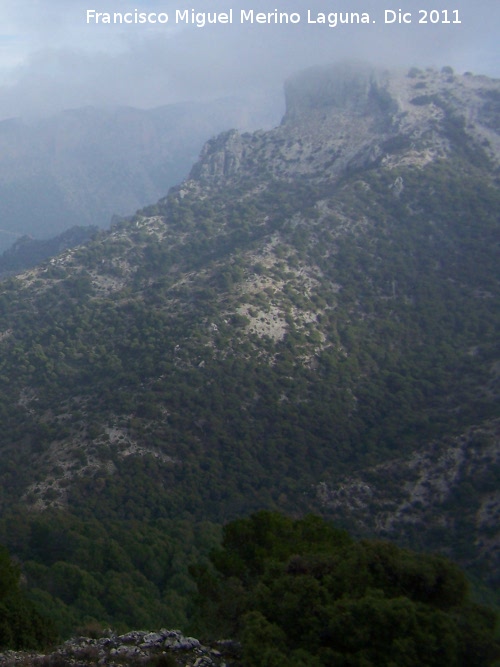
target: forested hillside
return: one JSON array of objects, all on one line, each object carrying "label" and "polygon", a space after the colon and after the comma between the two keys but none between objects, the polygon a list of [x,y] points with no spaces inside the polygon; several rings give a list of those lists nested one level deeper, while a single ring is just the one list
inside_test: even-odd
[{"label": "forested hillside", "polygon": [[[384,534],[403,544],[440,550],[469,568],[486,598],[498,580],[499,219],[499,82],[482,77],[456,76],[451,70],[386,73],[359,65],[307,71],[286,84],[287,114],[276,130],[243,135],[231,130],[208,143],[188,179],[164,198],[94,239],[0,285],[1,541],[24,561],[27,579],[65,627],[91,620],[135,625],[158,617],[188,619],[193,611],[186,599],[195,588],[186,566],[207,556],[222,523],[258,509],[324,513],[360,535]],[[124,613],[120,595],[137,601]]]}]

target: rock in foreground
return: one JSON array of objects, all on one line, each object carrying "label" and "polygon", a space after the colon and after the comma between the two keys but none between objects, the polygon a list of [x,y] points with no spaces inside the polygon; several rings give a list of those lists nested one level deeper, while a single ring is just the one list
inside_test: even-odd
[{"label": "rock in foreground", "polygon": [[61,667],[65,665],[78,666],[92,664],[105,665],[110,667],[127,664],[142,665],[156,665],[160,667],[173,667],[180,665],[187,667],[229,667],[233,662],[235,645],[231,642],[220,642],[210,647],[202,645],[198,639],[184,636],[180,631],[163,629],[157,632],[134,631],[121,635],[110,634],[100,638],[79,637],[69,640],[52,652],[46,654],[8,651],[0,654],[0,665],[7,667],[13,665],[35,665],[39,667]]}]

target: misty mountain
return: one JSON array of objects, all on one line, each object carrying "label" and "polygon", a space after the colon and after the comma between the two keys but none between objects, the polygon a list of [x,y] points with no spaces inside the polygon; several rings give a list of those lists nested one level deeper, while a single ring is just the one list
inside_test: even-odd
[{"label": "misty mountain", "polygon": [[229,127],[248,129],[275,124],[279,113],[276,98],[249,97],[245,99],[232,98],[203,103],[183,103],[146,110],[131,107],[99,108],[90,107],[73,109],[40,119],[9,119],[0,122],[0,249],[5,249],[18,237],[29,235],[39,238],[54,236],[75,225],[108,226],[113,215],[127,215],[165,194],[170,187],[184,178],[207,138]]},{"label": "misty mountain", "polygon": [[[287,111],[279,128],[244,134],[231,129],[208,142],[186,180],[158,201],[89,241],[1,284],[0,383],[2,424],[0,509],[8,518],[0,525],[0,536],[19,557],[44,560],[30,569],[32,585],[45,588],[57,561],[70,561],[87,570],[92,566],[70,548],[67,534],[89,535],[85,520],[102,542],[104,524],[118,542],[142,522],[154,522],[162,541],[177,521],[219,523],[259,508],[320,512],[360,535],[382,535],[415,547],[437,549],[465,565],[478,580],[492,585],[498,579],[499,287],[499,243],[500,81],[478,76],[456,76],[450,69],[386,73],[358,64],[309,70],[290,79],[285,86]],[[140,567],[155,587],[189,587],[179,572],[170,579]],[[50,547],[24,551],[19,534],[51,534]],[[58,516],[49,532],[47,517]],[[81,598],[79,614],[90,606]]]},{"label": "misty mountain", "polygon": [[69,248],[85,243],[98,231],[98,227],[89,225],[84,227],[75,226],[52,238],[40,240],[27,236],[23,236],[16,240],[13,245],[0,256],[0,277],[4,277],[37,265],[46,259],[59,254]]}]

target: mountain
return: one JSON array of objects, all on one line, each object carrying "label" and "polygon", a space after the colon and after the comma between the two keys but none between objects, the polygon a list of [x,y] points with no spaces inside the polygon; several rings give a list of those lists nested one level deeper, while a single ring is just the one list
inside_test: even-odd
[{"label": "mountain", "polygon": [[68,110],[45,118],[8,119],[0,121],[0,249],[6,249],[17,236],[29,235],[39,238],[54,236],[75,225],[108,226],[113,215],[126,215],[164,195],[170,187],[185,177],[206,140],[229,126],[250,129],[273,124],[278,117],[277,104],[271,94],[264,98],[224,99],[201,103],[181,103],[146,110],[128,107],[104,108],[87,107]]},{"label": "mountain", "polygon": [[[279,128],[251,133],[225,132],[207,143],[187,179],[158,201],[93,239],[1,284],[2,330],[0,334],[1,454],[0,540],[22,559],[31,559],[30,582],[59,596],[60,561],[73,562],[72,581],[86,581],[83,571],[111,560],[88,554],[105,546],[121,566],[130,558],[154,586],[189,590],[180,552],[196,539],[213,544],[215,525],[257,509],[321,513],[360,535],[388,535],[401,544],[441,551],[466,566],[482,587],[498,582],[499,272],[500,82],[480,76],[454,74],[451,69],[399,72],[380,71],[363,64],[345,64],[302,72],[285,85],[287,111]],[[95,592],[116,579],[105,578],[85,589],[104,618],[106,595]],[[158,549],[146,558],[146,524],[154,526]],[[146,587],[130,613],[138,614],[153,596]],[[199,537],[180,538],[188,523],[200,526]],[[80,597],[80,611],[89,615],[89,597]],[[170,534],[177,558],[163,542]]]},{"label": "mountain", "polygon": [[57,255],[65,250],[82,244],[89,240],[99,229],[95,226],[88,225],[83,227],[75,226],[54,237],[43,240],[38,240],[26,235],[19,238],[0,257],[0,277],[4,277],[9,275],[32,267],[47,259]]}]

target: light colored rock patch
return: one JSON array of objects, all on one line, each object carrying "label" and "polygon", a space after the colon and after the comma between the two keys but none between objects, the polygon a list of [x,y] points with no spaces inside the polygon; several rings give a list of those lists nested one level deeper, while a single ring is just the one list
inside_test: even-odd
[{"label": "light colored rock patch", "polygon": [[89,271],[92,279],[92,286],[96,294],[100,296],[105,296],[118,291],[124,288],[127,282],[125,278],[115,277],[108,274],[99,273],[96,271]]},{"label": "light colored rock patch", "polygon": [[18,401],[18,405],[26,410],[27,413],[32,415],[36,413],[33,407],[31,407],[31,403],[35,402],[35,403],[39,400],[37,395],[35,391],[28,388],[24,388],[20,393]]},{"label": "light colored rock patch", "polygon": [[[37,468],[47,471],[45,476],[29,486],[24,493],[22,500],[35,511],[42,511],[48,508],[63,508],[67,505],[68,491],[72,482],[83,477],[96,477],[100,473],[110,476],[116,472],[116,467],[105,448],[112,447],[119,458],[134,456],[142,457],[149,456],[163,463],[178,463],[179,461],[155,448],[138,445],[130,436],[126,429],[113,426],[103,427],[103,433],[91,441],[84,432],[67,440],[52,442],[47,450],[38,457]],[[103,480],[96,479],[96,485],[103,485]]]},{"label": "light colored rock patch", "polygon": [[139,446],[135,441],[131,439],[126,429],[113,426],[104,429],[109,438],[110,445],[117,447],[119,456],[123,458],[133,455],[142,456],[150,456],[165,463],[176,463],[180,461],[163,453],[155,448],[144,446]]},{"label": "light colored rock patch", "polygon": [[500,491],[476,492],[469,506],[465,503],[457,507],[447,504],[461,484],[488,477],[500,461],[500,420],[491,420],[449,441],[446,447],[436,447],[432,442],[408,459],[397,459],[366,470],[368,474],[347,478],[330,487],[324,481],[317,484],[317,496],[323,506],[332,512],[332,516],[349,516],[363,526],[384,534],[404,535],[407,526],[421,526],[423,531],[432,528],[454,528],[459,514],[462,520],[466,516],[474,525],[474,539],[482,558],[496,558],[500,547]]},{"label": "light colored rock patch", "polygon": [[156,236],[158,240],[162,240],[166,234],[166,227],[164,222],[164,218],[160,216],[153,216],[151,217],[141,217],[137,220],[135,224],[136,228],[146,232],[152,236]]},{"label": "light colored rock patch", "polygon": [[491,493],[484,497],[480,507],[476,515],[478,525],[482,528],[497,528],[500,524],[500,491],[496,491]]},{"label": "light colored rock patch", "polygon": [[444,155],[444,151],[431,150],[427,148],[420,151],[414,150],[406,151],[402,156],[394,155],[387,155],[383,158],[381,163],[385,168],[392,169],[398,167],[402,167],[413,166],[421,169],[430,163],[436,160]]},{"label": "light colored rock patch", "polygon": [[[275,306],[270,306],[269,311],[265,312],[261,310],[256,311],[256,309],[248,305],[242,305],[237,310],[238,314],[246,316],[250,321],[247,327],[247,331],[262,337],[266,336],[271,338],[276,341],[282,340],[288,330],[288,326],[281,310]],[[251,315],[249,311],[256,314]]]}]

